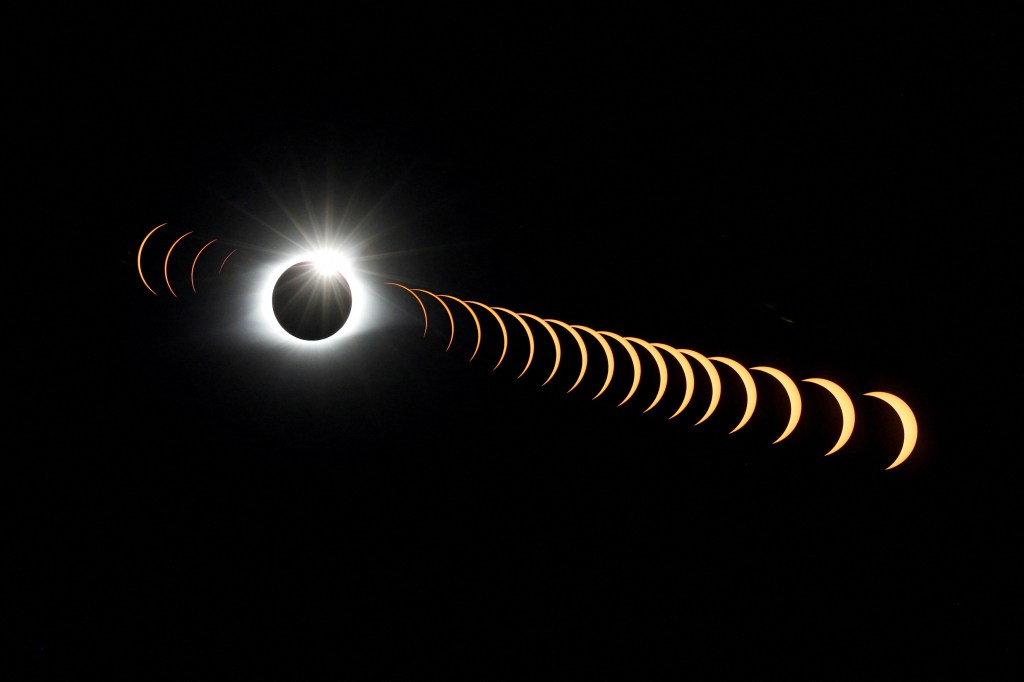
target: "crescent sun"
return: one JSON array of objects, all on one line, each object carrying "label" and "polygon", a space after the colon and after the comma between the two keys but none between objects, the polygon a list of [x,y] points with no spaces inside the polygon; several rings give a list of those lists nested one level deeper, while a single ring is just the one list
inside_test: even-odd
[{"label": "crescent sun", "polygon": [[168,266],[171,253],[180,241],[193,232],[192,230],[182,235],[172,243],[165,257],[164,268],[165,281],[170,291],[175,298],[178,298],[171,285],[168,274]]},{"label": "crescent sun", "polygon": [[479,349],[481,341],[481,328],[479,320],[475,312],[465,301],[453,296],[445,294],[441,294],[441,297],[448,298],[458,302],[465,307],[473,319],[475,324],[477,334],[476,339],[476,344],[473,353],[469,359],[470,363],[473,360]]},{"label": "crescent sun", "polygon": [[446,312],[450,321],[450,330],[451,328],[450,336],[446,351],[450,349],[454,339],[455,326],[453,314],[450,309],[441,297],[431,292],[424,289],[414,289],[417,291],[430,295],[439,302]]},{"label": "crescent sun", "polygon": [[593,400],[600,396],[606,390],[610,383],[614,370],[614,357],[610,346],[604,336],[591,328],[581,325],[572,325],[576,328],[586,331],[594,337],[601,346],[605,353],[607,361],[607,372],[605,382],[597,393],[592,399]]},{"label": "crescent sun", "polygon": [[756,403],[756,387],[752,377],[747,369],[738,362],[729,358],[718,356],[708,358],[722,363],[732,368],[740,376],[746,392],[746,406],[745,411],[739,423],[733,429],[730,433],[735,433],[747,423],[754,411]]},{"label": "crescent sun", "polygon": [[680,365],[684,374],[686,381],[685,393],[680,405],[674,414],[669,417],[669,420],[677,416],[684,410],[691,400],[694,388],[694,377],[692,368],[685,356],[676,349],[666,344],[658,342],[653,342],[652,346],[667,352],[675,358]]},{"label": "crescent sun", "polygon": [[428,317],[425,305],[420,297],[411,289],[400,284],[390,282],[388,283],[401,288],[409,293],[416,299],[420,306],[424,316],[424,336],[426,335],[428,326]]},{"label": "crescent sun", "polygon": [[502,334],[502,351],[497,363],[492,370],[496,370],[503,360],[506,354],[508,345],[508,338],[507,329],[500,315],[494,309],[487,305],[477,301],[470,300],[466,303],[477,305],[488,311],[496,320]]},{"label": "crescent sun", "polygon": [[525,317],[535,320],[544,327],[551,337],[554,345],[555,353],[554,365],[550,374],[546,380],[541,385],[545,385],[554,377],[560,363],[561,357],[561,348],[560,343],[554,330],[547,321],[535,315],[528,313],[520,313]]},{"label": "crescent sun", "polygon": [[785,390],[787,394],[790,404],[790,416],[787,424],[783,432],[772,444],[780,442],[791,434],[795,428],[799,420],[802,409],[802,404],[799,392],[796,383],[787,375],[781,371],[772,367],[764,366],[751,367],[751,369],[766,373],[778,380]]},{"label": "crescent sun", "polygon": [[913,412],[907,403],[900,398],[890,393],[884,392],[870,392],[863,395],[880,399],[887,403],[895,410],[901,421],[904,432],[903,445],[896,458],[886,469],[887,470],[897,467],[908,459],[915,446],[918,435],[918,425]]},{"label": "crescent sun", "polygon": [[633,395],[637,389],[640,380],[641,368],[639,357],[635,349],[631,343],[621,336],[615,333],[601,330],[600,334],[605,335],[618,341],[625,349],[629,355],[633,366],[633,381],[630,389],[626,396],[617,406],[620,406],[626,403]]},{"label": "crescent sun", "polygon": [[137,264],[139,275],[143,283],[149,291],[155,295],[158,295],[156,291],[152,289],[144,277],[141,263],[142,251],[147,241],[154,232],[161,227],[165,226],[168,223],[162,223],[151,230],[143,239],[139,247],[137,258]]},{"label": "crescent sun", "polygon": [[659,372],[659,388],[655,397],[649,406],[644,410],[645,414],[658,404],[664,395],[667,385],[668,374],[666,365],[662,356],[652,344],[642,339],[635,337],[625,337],[627,341],[638,344],[645,348],[653,357],[657,365]]},{"label": "crescent sun", "polygon": [[512,316],[520,322],[524,329],[528,338],[529,350],[527,361],[523,369],[517,377],[518,378],[523,376],[531,364],[534,356],[535,346],[534,338],[531,329],[521,315],[509,309],[495,306],[494,309],[510,314]]},{"label": "crescent sun", "polygon": [[818,378],[809,378],[802,381],[813,383],[823,387],[831,393],[839,404],[842,416],[842,426],[839,438],[831,450],[825,453],[825,457],[834,453],[844,446],[852,434],[855,420],[855,413],[853,403],[846,391],[837,384],[829,380]]},{"label": "crescent sun", "polygon": [[559,320],[548,318],[547,322],[559,325],[571,334],[578,344],[581,354],[581,366],[579,374],[575,382],[566,392],[567,394],[577,387],[583,378],[587,367],[587,363],[588,359],[586,347],[584,342],[578,331],[572,326]]},{"label": "crescent sun", "polygon": [[688,349],[678,348],[679,352],[694,358],[705,370],[709,377],[711,385],[711,395],[707,412],[694,425],[698,425],[708,419],[718,406],[720,400],[721,390],[721,382],[720,377],[714,365],[710,362],[708,358],[698,352]]},{"label": "crescent sun", "polygon": [[192,288],[194,293],[197,293],[195,286],[194,279],[194,272],[196,264],[202,252],[213,243],[218,240],[212,239],[203,246],[197,253],[193,261],[190,273],[190,280]]}]

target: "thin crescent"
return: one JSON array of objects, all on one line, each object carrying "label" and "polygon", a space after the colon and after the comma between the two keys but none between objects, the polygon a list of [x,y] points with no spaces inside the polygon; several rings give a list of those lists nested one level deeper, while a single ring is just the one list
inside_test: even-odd
[{"label": "thin crescent", "polygon": [[487,305],[477,301],[469,300],[467,303],[478,305],[490,312],[495,318],[501,330],[503,339],[502,353],[498,361],[492,370],[496,370],[503,360],[507,351],[508,341],[507,329],[503,321],[494,309]]},{"label": "thin crescent", "polygon": [[561,348],[560,343],[554,330],[547,321],[535,315],[528,313],[520,313],[524,316],[534,320],[541,324],[548,332],[552,339],[555,350],[555,356],[554,365],[550,375],[541,385],[545,385],[554,377],[561,360]]},{"label": "thin crescent", "polygon": [[746,406],[745,411],[740,421],[729,434],[734,433],[744,426],[749,420],[755,409],[757,396],[756,389],[753,379],[748,370],[738,362],[729,358],[718,356],[708,358],[711,360],[720,362],[732,368],[740,376],[746,392]]},{"label": "thin crescent", "polygon": [[218,273],[222,272],[223,268],[227,261],[238,249],[236,248],[227,254],[223,260],[219,268]]},{"label": "thin crescent", "polygon": [[827,390],[836,398],[841,410],[843,423],[839,438],[830,451],[825,453],[826,456],[834,453],[844,446],[852,434],[855,421],[855,413],[852,401],[847,393],[840,386],[829,380],[817,378],[809,378],[802,381],[813,383],[821,386]]},{"label": "thin crescent", "polygon": [[143,239],[140,245],[137,256],[137,266],[140,277],[143,283],[149,291],[155,295],[158,295],[157,292],[150,287],[143,274],[141,262],[141,257],[142,251],[147,241],[154,232],[161,227],[167,225],[167,223],[163,223],[152,229]]},{"label": "thin crescent", "polygon": [[564,322],[554,319],[547,319],[547,322],[559,325],[568,331],[575,339],[581,351],[581,368],[576,382],[570,387],[566,393],[568,393],[575,389],[583,378],[587,366],[588,356],[584,341],[574,327]]},{"label": "thin crescent", "polygon": [[165,281],[170,291],[175,298],[178,297],[171,286],[168,275],[168,267],[169,259],[174,248],[180,241],[193,232],[192,230],[182,235],[172,243],[165,257],[164,269]]},{"label": "thin crescent", "polygon": [[631,343],[621,336],[612,332],[602,331],[600,333],[616,340],[624,347],[629,355],[633,365],[634,371],[632,386],[626,396],[617,406],[621,406],[631,398],[639,385],[641,369],[639,357]]},{"label": "thin crescent", "polygon": [[593,400],[600,396],[606,390],[610,383],[614,370],[614,359],[611,348],[606,339],[598,332],[588,327],[581,325],[573,325],[575,328],[584,330],[591,334],[599,343],[602,347],[606,355],[608,368],[606,378],[604,384],[598,392],[592,399]]},{"label": "thin crescent", "polygon": [[784,388],[788,396],[790,404],[790,418],[783,432],[772,444],[780,442],[791,434],[795,428],[799,420],[802,409],[802,403],[796,383],[787,375],[781,371],[772,367],[764,366],[751,367],[751,369],[763,372],[772,376],[778,380]]},{"label": "thin crescent", "polygon": [[429,295],[436,299],[442,306],[445,310],[450,320],[450,327],[451,329],[449,342],[445,350],[449,350],[454,339],[454,318],[450,309],[441,297],[431,292],[424,289],[417,289],[415,290]]},{"label": "thin crescent", "polygon": [[533,335],[529,326],[521,315],[509,309],[495,306],[494,309],[502,311],[511,315],[519,321],[523,327],[527,335],[529,344],[529,352],[526,364],[523,369],[517,377],[518,378],[523,376],[532,362],[534,356],[535,344]]},{"label": "thin crescent", "polygon": [[424,317],[424,336],[427,334],[428,318],[427,312],[422,300],[413,290],[400,284],[389,282],[387,283],[399,287],[405,290],[415,298],[421,307]]},{"label": "thin crescent", "polygon": [[690,356],[698,361],[708,374],[711,384],[711,396],[707,411],[702,418],[694,424],[697,425],[708,419],[718,406],[720,400],[721,390],[721,382],[719,374],[712,363],[703,355],[698,352],[688,349],[678,348],[679,352]]},{"label": "thin crescent", "polygon": [[194,270],[199,257],[204,250],[209,246],[216,241],[216,239],[212,239],[203,246],[197,253],[192,264],[190,275],[190,279],[192,288],[195,294],[197,292],[195,287],[194,278]]},{"label": "thin crescent", "polygon": [[908,459],[916,444],[918,433],[918,425],[913,412],[907,403],[900,398],[890,393],[884,392],[870,392],[863,394],[880,399],[889,404],[896,412],[902,423],[904,431],[904,439],[902,447],[897,457],[885,470],[893,469]]},{"label": "thin crescent", "polygon": [[667,368],[663,357],[652,344],[642,339],[635,337],[625,337],[627,341],[638,344],[645,348],[654,358],[659,370],[659,389],[653,401],[644,411],[646,413],[656,406],[663,397],[667,387]]},{"label": "thin crescent", "polygon": [[479,349],[481,341],[481,327],[478,318],[476,314],[465,301],[453,296],[445,294],[441,294],[442,297],[449,298],[462,304],[469,312],[475,323],[477,334],[477,339],[474,351],[469,360],[472,361],[477,353]]},{"label": "thin crescent", "polygon": [[686,387],[683,399],[679,407],[674,414],[669,417],[670,420],[682,412],[691,400],[694,388],[694,377],[692,368],[684,355],[674,348],[663,343],[655,342],[651,345],[667,352],[675,358],[683,370],[686,381]]}]

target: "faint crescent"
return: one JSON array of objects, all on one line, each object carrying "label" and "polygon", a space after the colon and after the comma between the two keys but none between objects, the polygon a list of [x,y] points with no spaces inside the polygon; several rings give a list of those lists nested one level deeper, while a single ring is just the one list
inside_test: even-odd
[{"label": "faint crescent", "polygon": [[449,350],[454,339],[454,318],[449,307],[447,305],[442,298],[435,294],[424,289],[417,289],[415,290],[429,295],[436,299],[442,306],[445,310],[450,320],[451,330],[449,342],[446,351]]},{"label": "faint crescent", "polygon": [[236,248],[227,254],[221,264],[219,268],[218,273],[222,272],[223,268],[227,261],[238,249]]},{"label": "faint crescent", "polygon": [[592,399],[593,400],[600,396],[608,387],[612,378],[614,369],[614,359],[611,348],[606,339],[598,332],[588,327],[581,325],[573,325],[575,328],[584,330],[591,334],[599,343],[602,347],[605,353],[608,365],[606,378],[604,384],[598,392]]},{"label": "faint crescent", "polygon": [[179,237],[170,247],[165,257],[164,270],[166,284],[174,297],[177,298],[176,294],[171,286],[168,275],[168,267],[169,259],[174,248],[180,241],[193,232],[194,231],[189,231]]},{"label": "faint crescent", "polygon": [[508,313],[517,319],[523,327],[527,335],[529,344],[529,352],[526,364],[523,369],[517,377],[518,378],[523,376],[532,362],[534,355],[535,346],[533,334],[529,326],[520,314],[506,308],[499,307],[495,306],[494,309]]},{"label": "faint crescent", "polygon": [[566,393],[571,392],[582,380],[586,370],[588,357],[584,341],[575,328],[564,322],[554,319],[548,319],[547,322],[556,324],[564,328],[574,337],[581,351],[581,368],[576,382],[570,387]]},{"label": "faint crescent", "polygon": [[730,433],[735,433],[747,423],[754,411],[756,403],[756,387],[752,377],[747,369],[742,365],[736,361],[729,358],[718,356],[708,358],[708,359],[723,363],[735,370],[740,377],[746,390],[746,409],[740,421],[737,425]]},{"label": "faint crescent", "polygon": [[502,319],[493,308],[477,301],[469,300],[467,303],[478,305],[490,312],[497,321],[502,333],[503,341],[502,352],[497,363],[492,370],[496,370],[503,360],[507,351],[508,341],[507,329]]},{"label": "faint crescent", "polygon": [[548,377],[541,385],[545,385],[554,377],[561,360],[561,348],[560,343],[554,330],[547,321],[535,315],[527,313],[521,313],[524,317],[528,317],[538,322],[547,330],[551,337],[555,348],[555,357],[553,369]]},{"label": "faint crescent", "polygon": [[651,345],[667,352],[675,358],[683,370],[686,381],[686,387],[683,399],[679,407],[674,414],[669,417],[670,420],[682,412],[691,400],[694,388],[694,377],[692,369],[685,356],[676,349],[663,343],[656,342]]},{"label": "faint crescent", "polygon": [[708,374],[711,384],[711,396],[708,409],[704,416],[694,424],[697,425],[703,422],[712,414],[717,407],[719,403],[721,391],[721,382],[719,374],[712,363],[703,355],[695,351],[687,349],[679,348],[679,352],[690,356],[698,361]]},{"label": "faint crescent", "polygon": [[190,279],[192,288],[195,294],[197,293],[194,282],[194,269],[199,257],[204,250],[213,243],[218,240],[214,239],[206,243],[197,253],[193,262],[190,274]]},{"label": "faint crescent", "polygon": [[464,306],[469,312],[475,323],[477,334],[477,339],[474,351],[469,360],[472,361],[479,349],[481,341],[481,327],[477,315],[466,302],[456,297],[445,294],[441,294],[442,297],[449,298],[458,302]]},{"label": "faint crescent", "polygon": [[846,444],[853,432],[855,417],[854,406],[849,396],[840,386],[829,380],[817,378],[810,378],[802,380],[822,386],[834,396],[839,404],[841,410],[843,423],[839,438],[830,451],[825,453],[826,456],[834,453]]},{"label": "faint crescent", "polygon": [[142,251],[147,241],[154,232],[161,227],[165,226],[168,223],[163,223],[152,229],[143,239],[138,250],[137,259],[138,272],[143,283],[149,291],[155,295],[158,295],[156,291],[151,288],[147,282],[143,274],[141,262],[141,257]]},{"label": "faint crescent", "polygon": [[389,282],[389,284],[402,288],[411,294],[418,302],[422,310],[424,317],[424,336],[426,336],[428,325],[428,315],[425,306],[419,296],[411,289],[400,284]]},{"label": "faint crescent", "polygon": [[662,399],[667,387],[667,368],[664,359],[654,346],[645,340],[634,337],[626,337],[626,340],[640,345],[646,349],[654,358],[659,370],[659,389],[653,401],[644,411],[645,413],[652,409]]},{"label": "faint crescent", "polygon": [[904,439],[902,447],[897,457],[885,470],[893,469],[908,459],[916,444],[918,433],[918,425],[913,412],[907,403],[900,398],[890,393],[884,392],[870,392],[863,394],[880,399],[887,403],[895,410],[901,421],[904,429]]},{"label": "faint crescent", "polygon": [[796,383],[787,375],[779,370],[772,367],[764,366],[751,367],[752,370],[757,370],[769,374],[778,380],[784,388],[789,398],[791,412],[789,420],[786,427],[783,432],[772,444],[780,442],[792,433],[796,426],[800,417],[802,409],[802,404],[799,392]]}]

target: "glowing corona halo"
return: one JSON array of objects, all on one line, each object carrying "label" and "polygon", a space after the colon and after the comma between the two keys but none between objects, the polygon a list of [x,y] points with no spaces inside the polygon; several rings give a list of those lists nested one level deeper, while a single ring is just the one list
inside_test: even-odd
[{"label": "glowing corona halo", "polygon": [[[369,316],[366,286],[353,267],[351,259],[339,252],[329,251],[319,251],[295,255],[277,262],[266,270],[267,274],[258,288],[256,306],[259,327],[265,336],[279,342],[307,347],[313,346],[325,349],[332,347],[342,340],[365,330]],[[336,331],[322,338],[304,339],[292,334],[280,322],[274,308],[275,289],[282,277],[291,269],[304,263],[310,263],[326,277],[335,272],[348,286],[351,297],[351,308],[347,317]]]}]

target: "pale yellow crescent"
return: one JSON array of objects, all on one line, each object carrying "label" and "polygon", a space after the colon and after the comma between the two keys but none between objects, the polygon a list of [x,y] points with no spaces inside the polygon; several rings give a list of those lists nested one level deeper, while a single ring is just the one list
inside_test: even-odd
[{"label": "pale yellow crescent", "polygon": [[907,403],[897,396],[890,393],[877,391],[864,394],[880,399],[889,404],[896,412],[902,423],[904,434],[902,447],[896,458],[886,469],[893,469],[907,460],[915,447],[918,435],[918,425],[914,413]]},{"label": "pale yellow crescent", "polygon": [[659,372],[659,388],[655,397],[651,403],[644,411],[645,413],[655,407],[662,398],[666,390],[668,374],[666,365],[662,356],[652,344],[642,339],[635,337],[625,337],[627,341],[641,345],[644,348],[652,355],[657,365]]},{"label": "pale yellow crescent", "polygon": [[755,409],[757,396],[755,383],[748,370],[740,363],[730,358],[718,356],[708,358],[710,360],[717,361],[730,367],[738,374],[744,386],[746,393],[746,405],[745,410],[739,422],[730,433],[734,433],[744,426],[749,420]]},{"label": "pale yellow crescent", "polygon": [[600,396],[606,390],[610,383],[614,370],[614,357],[610,346],[602,334],[588,327],[581,325],[573,325],[576,329],[580,329],[589,333],[598,341],[605,353],[607,361],[607,372],[604,384],[591,400],[593,400]]},{"label": "pale yellow crescent", "polygon": [[703,417],[694,424],[697,425],[708,419],[718,406],[720,400],[721,390],[721,382],[719,374],[713,364],[703,355],[698,352],[688,349],[678,348],[679,352],[694,358],[705,370],[708,374],[711,386],[711,394],[708,408]]},{"label": "pale yellow crescent", "polygon": [[778,380],[785,390],[789,399],[790,407],[790,416],[787,424],[783,432],[772,444],[780,442],[791,434],[795,428],[799,420],[802,409],[802,405],[801,398],[796,383],[787,375],[781,371],[772,367],[766,366],[757,366],[750,369],[766,373]]},{"label": "pale yellow crescent", "polygon": [[571,392],[582,380],[586,370],[588,357],[586,347],[584,342],[578,331],[572,326],[564,322],[554,319],[548,318],[547,322],[559,325],[571,334],[578,344],[581,354],[581,366],[579,374],[574,384],[568,389],[566,393]]},{"label": "pale yellow crescent", "polygon": [[685,393],[680,405],[674,414],[669,417],[670,420],[682,412],[691,400],[694,388],[694,377],[692,369],[686,357],[675,348],[663,343],[655,342],[651,345],[666,352],[677,360],[681,367],[686,381]]},{"label": "pale yellow crescent", "polygon": [[802,380],[821,386],[830,392],[835,398],[840,407],[842,418],[842,426],[839,438],[831,450],[825,453],[826,456],[834,453],[844,446],[852,434],[855,421],[854,405],[848,394],[837,384],[827,379],[815,378],[810,378]]}]

